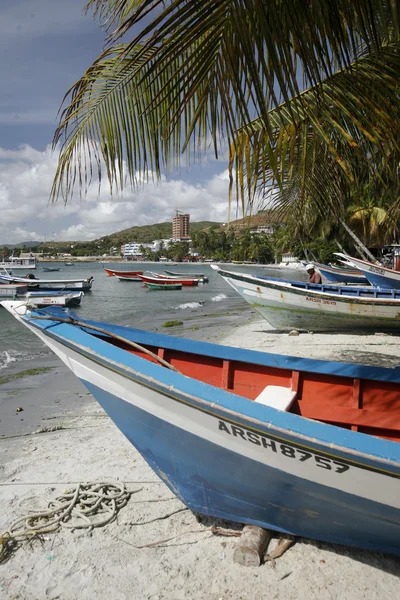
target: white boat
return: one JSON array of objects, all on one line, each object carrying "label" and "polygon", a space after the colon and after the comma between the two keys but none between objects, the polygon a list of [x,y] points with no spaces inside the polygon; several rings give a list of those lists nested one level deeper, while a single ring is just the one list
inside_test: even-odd
[{"label": "white boat", "polygon": [[0,273],[0,283],[23,283],[27,285],[29,289],[54,290],[65,290],[84,291],[88,291],[91,289],[93,281],[93,276],[86,279],[39,279],[32,275],[29,277],[19,277],[14,275],[10,275],[5,273]]},{"label": "white boat", "polygon": [[37,307],[58,306],[64,307],[73,306],[77,306],[81,304],[81,300],[84,295],[84,291],[72,291],[68,293],[56,292],[44,294],[43,292],[27,292],[25,296],[28,305]]},{"label": "white boat", "polygon": [[352,266],[363,272],[371,284],[379,288],[393,289],[400,289],[400,272],[389,268],[379,264],[374,264],[368,261],[355,258],[343,253],[336,253],[346,265]]},{"label": "white boat", "polygon": [[31,270],[36,269],[36,259],[34,255],[30,255],[26,256],[17,257],[11,256],[7,260],[0,262],[0,269],[9,269],[13,270],[18,269]]},{"label": "white boat", "polygon": [[369,287],[360,287],[340,286],[291,281],[228,271],[215,267],[220,275],[275,328],[288,330],[293,328],[317,331],[387,331],[400,330],[400,290],[380,290]]}]

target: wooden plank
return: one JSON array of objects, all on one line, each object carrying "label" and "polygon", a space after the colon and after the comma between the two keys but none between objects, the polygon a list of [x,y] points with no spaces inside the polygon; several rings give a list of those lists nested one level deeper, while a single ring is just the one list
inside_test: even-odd
[{"label": "wooden plank", "polygon": [[223,360],[222,373],[221,388],[224,389],[232,389],[233,373],[232,362],[229,360]]},{"label": "wooden plank", "polygon": [[395,431],[400,431],[400,410],[387,412],[352,408],[334,405],[324,406],[319,407],[315,405],[309,406],[299,402],[301,416],[320,421],[324,421],[340,425],[354,425],[360,427],[370,427],[376,429],[383,429]]},{"label": "wooden plank", "polygon": [[291,389],[297,393],[299,393],[300,377],[300,372],[298,371],[294,371],[292,372],[291,385]]},{"label": "wooden plank", "polygon": [[[360,379],[355,378],[354,380],[353,387],[353,394],[352,398],[353,402],[353,406],[358,409],[362,409],[361,385]],[[352,431],[358,431],[358,426],[356,425],[352,425],[351,428]]]}]

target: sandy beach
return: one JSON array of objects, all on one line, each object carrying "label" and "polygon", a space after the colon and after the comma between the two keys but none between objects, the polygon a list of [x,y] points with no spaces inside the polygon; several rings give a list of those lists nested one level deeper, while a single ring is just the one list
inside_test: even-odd
[{"label": "sandy beach", "polygon": [[[204,518],[199,521],[164,485],[76,379],[57,359],[49,358],[39,364],[50,369],[25,376],[38,379],[27,395],[23,377],[8,380],[0,385],[0,391],[12,399],[13,408],[1,413],[0,462],[0,533],[30,508],[45,508],[48,501],[78,482],[115,481],[124,482],[132,496],[115,521],[90,533],[77,530],[44,535],[42,540],[24,544],[0,565],[0,592],[2,598],[23,600],[112,598],[116,600],[207,599],[214,600],[266,598],[283,599],[379,599],[394,598],[400,595],[400,558],[301,539],[273,564],[269,561],[257,569],[235,565],[231,557],[237,541],[235,537],[212,534],[211,525],[236,531],[241,529],[238,525]],[[309,333],[292,336],[272,330],[265,321],[253,314],[245,323],[238,323],[227,332],[220,330],[207,334],[209,341],[270,352],[392,367],[400,364],[400,337],[385,335],[359,336]],[[17,416],[13,410],[17,407],[24,408]],[[17,366],[6,375],[18,373]],[[159,542],[152,547],[138,547]]]}]

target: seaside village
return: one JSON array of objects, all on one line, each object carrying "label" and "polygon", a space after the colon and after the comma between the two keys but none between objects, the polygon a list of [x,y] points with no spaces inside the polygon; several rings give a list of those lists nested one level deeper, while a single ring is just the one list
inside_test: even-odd
[{"label": "seaside village", "polygon": [[0,94],[0,486],[0,600],[394,600],[400,597],[400,2],[390,0],[282,2],[276,0],[143,2],[120,0],[36,0],[0,2],[5,87]]}]

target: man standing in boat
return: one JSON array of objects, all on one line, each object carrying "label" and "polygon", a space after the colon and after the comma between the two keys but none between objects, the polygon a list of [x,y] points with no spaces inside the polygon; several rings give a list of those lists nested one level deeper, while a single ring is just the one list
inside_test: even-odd
[{"label": "man standing in boat", "polygon": [[309,275],[309,283],[316,284],[321,284],[322,282],[321,276],[315,269],[314,265],[312,264],[307,264],[306,266],[306,270]]}]

